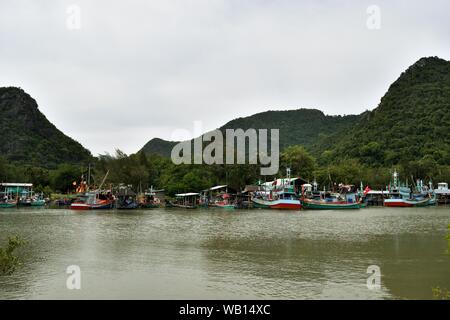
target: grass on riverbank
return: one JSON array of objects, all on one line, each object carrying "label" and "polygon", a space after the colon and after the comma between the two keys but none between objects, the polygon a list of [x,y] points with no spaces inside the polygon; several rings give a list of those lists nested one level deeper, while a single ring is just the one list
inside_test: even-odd
[{"label": "grass on riverbank", "polygon": [[12,236],[8,237],[8,242],[5,248],[0,247],[0,275],[5,275],[13,273],[18,265],[20,264],[20,259],[13,253],[20,247],[21,247],[27,243],[24,239],[16,235],[17,236]]},{"label": "grass on riverbank", "polygon": [[[432,288],[433,297],[434,299],[445,300],[450,300],[450,292],[449,290],[445,288],[435,287],[436,288]],[[450,223],[447,228],[448,231],[447,234],[446,238],[448,243],[447,249],[447,253],[449,256],[450,258]]]}]

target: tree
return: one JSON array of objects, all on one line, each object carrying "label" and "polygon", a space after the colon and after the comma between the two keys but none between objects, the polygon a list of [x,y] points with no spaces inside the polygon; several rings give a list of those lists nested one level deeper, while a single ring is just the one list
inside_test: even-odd
[{"label": "tree", "polygon": [[281,155],[281,167],[283,171],[288,167],[290,168],[293,175],[299,176],[305,179],[312,179],[314,176],[314,172],[316,165],[316,160],[308,153],[304,147],[300,146],[291,146],[286,149]]},{"label": "tree", "polygon": [[74,188],[73,183],[75,181],[80,182],[80,178],[82,173],[80,168],[76,166],[68,164],[62,164],[55,170],[51,172],[50,177],[51,183],[53,190],[61,192],[73,191]]}]

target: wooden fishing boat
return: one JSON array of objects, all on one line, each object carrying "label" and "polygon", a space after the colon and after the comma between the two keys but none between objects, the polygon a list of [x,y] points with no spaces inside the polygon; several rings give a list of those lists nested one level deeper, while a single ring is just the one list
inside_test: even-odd
[{"label": "wooden fishing boat", "polygon": [[[259,198],[253,198],[252,201],[253,201],[253,205],[258,208],[275,209],[296,210],[300,210],[302,206],[301,202],[299,199],[291,198],[286,198],[270,200],[270,199],[266,200]],[[286,193],[281,196],[286,197]]]},{"label": "wooden fishing boat", "polygon": [[254,197],[252,199],[253,206],[257,208],[275,209],[294,210],[300,210],[302,206],[301,202],[298,195],[294,192],[292,188],[286,187],[281,190],[274,190],[262,192],[256,192]]},{"label": "wooden fishing boat", "polygon": [[139,205],[136,199],[136,193],[132,190],[127,187],[120,187],[116,195],[117,200],[116,201],[116,209],[123,210],[129,210],[138,209]]},{"label": "wooden fishing boat", "polygon": [[393,176],[394,177],[393,186],[390,191],[388,198],[384,199],[384,206],[389,207],[423,207],[431,205],[436,204],[436,195],[432,192],[423,186],[423,182],[418,179],[415,190],[411,190],[408,186],[399,186],[398,179],[398,174],[395,170]]},{"label": "wooden fishing boat", "polygon": [[18,204],[18,200],[22,192],[23,188],[28,188],[32,186],[32,184],[14,183],[0,183],[0,208],[12,208],[17,206]]},{"label": "wooden fishing boat", "polygon": [[13,208],[17,206],[17,201],[13,200],[8,200],[0,202],[0,208]]},{"label": "wooden fishing boat", "polygon": [[337,201],[316,200],[312,199],[302,199],[302,204],[304,209],[321,210],[331,210],[354,209],[359,209],[365,206],[362,202],[352,202],[354,203],[342,201],[341,202]]},{"label": "wooden fishing boat", "polygon": [[227,185],[218,185],[202,191],[199,201],[199,205],[206,208],[210,207],[211,208],[235,209],[236,195],[233,189],[231,194]]},{"label": "wooden fishing boat", "polygon": [[36,207],[44,206],[46,203],[47,202],[43,199],[32,199],[31,204],[31,206]]},{"label": "wooden fishing boat", "polygon": [[450,204],[450,190],[448,187],[448,183],[444,182],[440,182],[442,183],[438,183],[438,187],[434,191],[436,198],[435,202],[443,205]]},{"label": "wooden fishing boat", "polygon": [[181,208],[186,209],[194,209],[198,207],[198,203],[199,193],[185,193],[181,194],[176,194],[176,200],[175,202],[171,202],[171,207]]},{"label": "wooden fishing boat", "polygon": [[46,203],[44,199],[42,194],[36,194],[33,190],[33,184],[29,183],[0,183],[0,187],[1,189],[0,194],[4,195],[10,200],[14,199],[14,203],[7,203],[4,202],[3,206],[7,207],[19,205],[20,206],[44,206]]},{"label": "wooden fishing boat", "polygon": [[411,199],[395,198],[391,198],[389,199],[385,199],[384,202],[384,206],[389,207],[420,207],[429,206],[430,204],[430,198],[418,199]]},{"label": "wooden fishing boat", "polygon": [[45,205],[46,204],[45,200],[40,198],[36,196],[34,196],[30,198],[23,198],[19,201],[19,205],[23,206],[27,206],[40,207]]},{"label": "wooden fishing boat", "polygon": [[144,209],[160,208],[165,200],[164,189],[158,190],[154,190],[152,186],[151,188],[144,193],[139,195],[138,198],[138,202],[140,207]]},{"label": "wooden fishing boat", "polygon": [[99,192],[89,192],[83,195],[82,195],[74,202],[70,206],[70,210],[97,210],[114,209],[114,199],[110,195],[106,195]]},{"label": "wooden fishing boat", "polygon": [[217,201],[211,206],[224,209],[234,209],[235,207],[235,205],[227,202],[228,201]]},{"label": "wooden fishing boat", "polygon": [[314,180],[314,185],[306,184],[302,185],[302,196],[301,201],[304,209],[319,210],[336,210],[359,209],[367,206],[366,205],[359,196],[355,186],[353,185],[348,185],[340,184],[338,188],[337,192],[327,191],[317,191],[317,184]]},{"label": "wooden fishing boat", "polygon": [[286,178],[276,180],[272,182],[262,184],[262,191],[256,191],[252,199],[253,206],[257,208],[275,209],[292,210],[300,210],[302,206],[300,199],[295,189],[295,183],[299,178],[290,178],[290,169],[287,167],[287,174]]},{"label": "wooden fishing boat", "polygon": [[113,209],[115,204],[115,200],[111,192],[107,191],[102,191],[101,188],[104,184],[109,173],[109,169],[105,175],[98,189],[94,191],[89,192],[84,190],[88,189],[88,185],[84,182],[83,177],[78,191],[84,191],[70,206],[70,210],[98,210]]}]

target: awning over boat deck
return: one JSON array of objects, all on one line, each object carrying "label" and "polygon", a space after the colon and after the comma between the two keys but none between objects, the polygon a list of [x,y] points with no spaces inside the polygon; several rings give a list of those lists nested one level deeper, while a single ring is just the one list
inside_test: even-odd
[{"label": "awning over boat deck", "polygon": [[31,187],[34,185],[31,183],[0,183],[0,186],[11,187]]},{"label": "awning over boat deck", "polygon": [[198,193],[184,193],[182,194],[177,194],[174,196],[179,197],[186,197],[193,196],[197,196],[200,194]]},{"label": "awning over boat deck", "polygon": [[227,185],[217,185],[219,186],[215,186],[208,189],[202,190],[205,191],[212,191],[222,189],[227,187]]}]

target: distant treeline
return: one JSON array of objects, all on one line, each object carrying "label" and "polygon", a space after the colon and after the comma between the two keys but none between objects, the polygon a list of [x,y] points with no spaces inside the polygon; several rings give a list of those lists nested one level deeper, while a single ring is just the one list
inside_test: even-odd
[{"label": "distant treeline", "polygon": [[[115,155],[101,155],[91,162],[91,183],[99,185],[108,170],[109,173],[105,186],[121,184],[132,185],[136,191],[143,190],[152,186],[156,188],[164,188],[168,195],[184,192],[203,190],[214,185],[225,184],[236,190],[241,190],[247,185],[271,180],[285,176],[287,167],[291,168],[291,176],[300,177],[311,182],[315,179],[321,187],[329,188],[335,183],[353,184],[359,186],[361,182],[373,188],[383,188],[389,183],[394,167],[399,173],[402,181],[411,183],[417,179],[423,179],[427,184],[430,179],[435,184],[442,181],[450,182],[450,166],[440,164],[430,157],[425,157],[420,160],[401,163],[390,167],[376,166],[367,164],[355,159],[335,160],[328,164],[318,163],[315,158],[301,146],[290,146],[281,154],[279,173],[275,176],[260,176],[259,165],[174,165],[170,158],[154,155],[147,155],[142,152],[135,154],[127,155],[118,149]],[[79,183],[82,175],[87,179],[88,171],[88,163],[78,165],[68,164],[61,164],[55,169],[10,164],[0,156],[0,180],[6,182],[33,182],[36,191],[48,194],[55,192],[59,193],[74,192],[75,188],[73,182]]]}]

